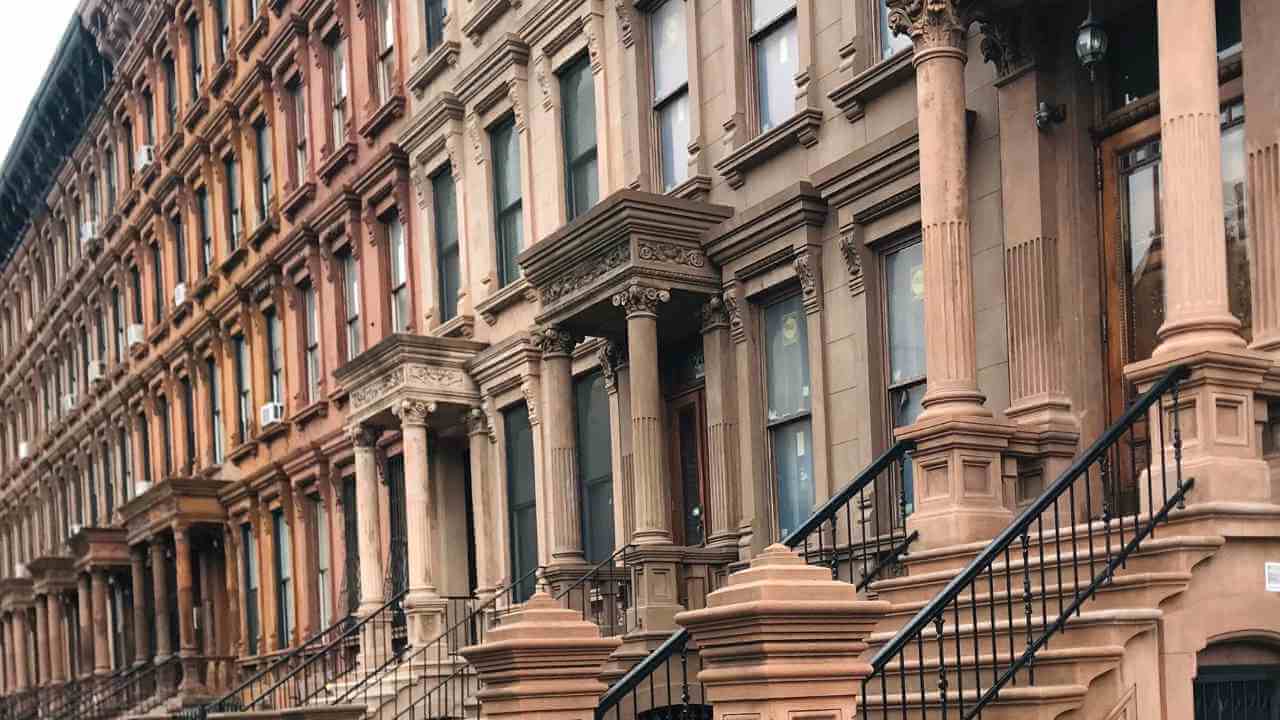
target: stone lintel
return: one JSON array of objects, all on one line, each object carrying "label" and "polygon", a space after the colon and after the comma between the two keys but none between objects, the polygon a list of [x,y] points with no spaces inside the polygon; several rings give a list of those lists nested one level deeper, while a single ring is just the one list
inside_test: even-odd
[{"label": "stone lintel", "polygon": [[395,425],[390,415],[403,401],[416,401],[468,408],[478,405],[480,400],[478,388],[466,370],[466,364],[487,346],[483,343],[457,338],[404,334],[392,334],[352,361],[336,370],[333,376],[349,394],[348,420],[352,425],[369,421],[374,424]]},{"label": "stone lintel", "polygon": [[587,212],[523,251],[517,258],[525,277],[538,293],[541,308],[536,321],[541,324],[565,323],[593,308],[611,307],[611,296],[633,282],[701,294],[717,294],[721,276],[703,249],[700,238],[705,230],[732,216],[731,208],[625,188],[612,194]]}]

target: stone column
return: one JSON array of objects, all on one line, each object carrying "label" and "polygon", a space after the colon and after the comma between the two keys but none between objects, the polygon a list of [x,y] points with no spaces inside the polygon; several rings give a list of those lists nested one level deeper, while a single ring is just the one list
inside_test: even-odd
[{"label": "stone column", "polygon": [[634,283],[612,297],[613,305],[625,309],[631,386],[631,414],[636,506],[636,529],[632,540],[637,544],[665,544],[672,542],[671,496],[668,477],[667,450],[663,428],[664,405],[660,389],[657,337],[657,311],[660,304],[671,299],[668,291]]},{"label": "stone column", "polygon": [[774,717],[857,718],[857,693],[849,691],[873,671],[868,661],[859,657],[867,649],[866,638],[891,607],[889,602],[859,600],[854,585],[833,580],[828,569],[806,564],[798,554],[776,543],[752,560],[750,568],[730,575],[727,586],[709,595],[706,609],[681,613],[676,620],[690,631],[700,650],[701,671],[696,675],[717,718]]},{"label": "stone column", "polygon": [[[1248,198],[1251,205],[1249,231],[1252,244],[1253,348],[1271,354],[1273,360],[1280,358],[1280,136],[1274,130],[1280,123],[1280,107],[1275,100],[1280,94],[1280,75],[1273,72],[1252,72],[1243,77],[1245,96],[1250,99],[1245,127],[1245,138],[1248,168]],[[1273,42],[1273,30],[1280,22],[1280,4],[1267,0],[1242,0],[1244,62],[1249,68],[1276,67],[1280,61],[1280,46]]]},{"label": "stone column", "polygon": [[[473,408],[467,414],[467,424],[472,490],[473,516],[477,518],[499,518],[495,494],[498,490],[493,485],[497,478],[490,475],[490,468],[496,467],[492,453],[494,439],[487,414],[481,408]],[[484,600],[498,590],[501,583],[503,565],[499,560],[500,540],[490,536],[490,532],[476,532],[475,546],[478,581],[477,596]]]},{"label": "stone column", "polygon": [[151,566],[153,581],[153,613],[155,628],[155,653],[154,662],[157,666],[169,660],[173,652],[171,645],[167,579],[165,569],[165,549],[163,543],[154,538],[149,547],[151,555]]},{"label": "stone column", "polygon": [[366,426],[356,426],[349,431],[354,447],[354,467],[356,478],[356,497],[359,532],[360,579],[361,595],[358,613],[363,616],[373,613],[384,603],[381,591],[383,583],[383,568],[380,535],[378,485],[375,451],[375,444],[378,432]]},{"label": "stone column", "polygon": [[20,692],[29,688],[28,660],[29,656],[28,645],[28,618],[24,606],[15,609],[12,615],[13,653],[15,668],[15,688]]},{"label": "stone column", "polygon": [[702,327],[705,370],[705,382],[708,468],[707,479],[707,507],[703,508],[702,519],[707,546],[737,548],[739,523],[737,496],[739,485],[737,472],[739,460],[738,448],[737,407],[735,389],[736,385],[727,311],[720,297],[712,296],[704,306]]},{"label": "stone column", "polygon": [[435,518],[437,503],[429,470],[428,417],[436,409],[434,403],[415,401],[401,401],[396,408],[401,424],[404,472],[406,532],[408,540],[407,557],[408,573],[405,606],[409,620],[409,641],[417,646],[425,645],[441,633],[445,602],[440,598],[433,581],[432,566],[435,559],[434,548],[439,531]]},{"label": "stone column", "polygon": [[550,566],[581,565],[584,561],[581,532],[582,509],[577,463],[577,447],[573,400],[572,355],[577,338],[556,325],[535,330],[534,341],[542,352],[543,436],[546,449],[547,475],[547,510],[540,514],[550,522]]},{"label": "stone column", "polygon": [[524,605],[487,633],[484,644],[464,648],[461,653],[476,669],[482,688],[477,695],[483,716],[491,720],[586,720],[592,717],[599,698],[606,688],[599,678],[603,664],[620,642],[615,638],[601,638],[597,626],[584,620],[580,612],[563,608],[547,594],[539,591]]},{"label": "stone column", "polygon": [[109,625],[107,572],[105,568],[94,568],[91,572],[91,585],[93,612],[95,620],[92,630],[94,637],[94,675],[104,675],[111,672],[111,660],[108,636]]},{"label": "stone column", "polygon": [[47,609],[47,595],[35,595],[35,601],[37,656],[37,686],[44,686],[50,682],[51,672],[50,661],[49,620]]},{"label": "stone column", "polygon": [[179,653],[183,670],[180,690],[188,693],[200,690],[199,665],[199,652],[194,626],[194,599],[189,528],[184,525],[174,524],[173,529],[175,548],[177,607],[179,618]]},{"label": "stone column", "polygon": [[8,617],[0,618],[0,692],[6,695],[11,694],[14,690],[12,673],[13,665],[11,635]]},{"label": "stone column", "polygon": [[917,440],[913,473],[916,507],[907,524],[921,533],[916,547],[923,549],[992,538],[1013,518],[1005,500],[1002,457],[1012,434],[1012,425],[994,420],[977,385],[975,321],[969,222],[964,68],[966,61],[964,4],[955,0],[932,0],[926,3],[890,0],[890,24],[896,34],[909,34],[914,44],[921,165],[921,217],[923,241],[927,388],[918,422],[899,431],[899,437]]},{"label": "stone column", "polygon": [[94,642],[92,597],[90,575],[86,572],[80,574],[78,581],[78,590],[77,594],[79,622],[80,656],[80,674],[82,678],[91,676],[94,662]]},{"label": "stone column", "polygon": [[621,547],[630,543],[634,529],[633,492],[633,456],[630,417],[630,387],[625,348],[612,340],[599,348],[599,362],[609,400],[611,449],[611,467],[614,479],[613,490],[615,524],[615,547]]},{"label": "stone column", "polygon": [[146,545],[139,544],[130,548],[135,654],[134,666],[139,666],[148,662],[150,630],[145,591],[145,561]]},{"label": "stone column", "polygon": [[49,637],[50,680],[53,684],[58,685],[65,683],[68,678],[67,660],[65,652],[64,625],[65,620],[61,601],[57,592],[45,595],[46,611],[48,617]]}]

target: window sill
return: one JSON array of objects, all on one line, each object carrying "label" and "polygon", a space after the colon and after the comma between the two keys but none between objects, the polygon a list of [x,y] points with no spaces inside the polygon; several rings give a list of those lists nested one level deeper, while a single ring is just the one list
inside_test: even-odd
[{"label": "window sill", "polygon": [[342,144],[323,160],[318,170],[321,179],[327,184],[344,166],[355,163],[357,148],[355,143],[347,141]]},{"label": "window sill", "polygon": [[175,330],[175,332],[185,319],[191,315],[192,303],[189,299],[179,304],[175,305],[171,313],[170,322]]},{"label": "window sill", "polygon": [[247,255],[248,251],[244,244],[241,244],[225,258],[219,266],[219,271],[224,275],[229,276],[234,269],[243,262]]},{"label": "window sill", "polygon": [[470,315],[458,315],[441,324],[434,329],[432,334],[444,337],[459,337],[467,339],[471,339],[474,335],[474,316]]},{"label": "window sill", "polygon": [[739,188],[744,184],[746,172],[785,150],[797,145],[809,148],[817,144],[822,120],[822,111],[810,108],[798,112],[786,121],[751,140],[716,164],[715,168],[732,188]]},{"label": "window sill", "polygon": [[406,101],[402,92],[396,92],[371,115],[370,119],[359,129],[359,134],[372,144],[385,128],[397,119],[403,117],[406,106]]},{"label": "window sill", "polygon": [[907,50],[903,50],[867,68],[828,93],[829,98],[849,122],[854,122],[864,116],[867,104],[872,100],[883,95],[914,75],[913,60],[914,52]]},{"label": "window sill", "polygon": [[261,428],[258,433],[256,440],[263,443],[269,442],[274,439],[288,434],[290,427],[289,423],[282,421],[273,422]]},{"label": "window sill", "polygon": [[328,413],[328,402],[325,400],[319,400],[296,412],[293,416],[290,421],[294,427],[300,430],[314,419],[326,417]]},{"label": "window sill", "polygon": [[475,308],[487,325],[492,326],[496,323],[498,314],[507,308],[523,301],[533,302],[537,300],[537,293],[523,276],[478,303]]},{"label": "window sill", "polygon": [[408,86],[417,99],[421,100],[424,96],[428,86],[448,68],[456,66],[460,52],[460,44],[451,40],[444,42],[438,47],[416,62],[408,81]]},{"label": "window sill", "polygon": [[219,66],[214,71],[209,80],[209,90],[213,93],[218,93],[227,82],[235,75],[236,62],[233,56],[227,56]]},{"label": "window sill", "polygon": [[192,290],[192,295],[198,299],[202,299],[211,293],[218,285],[218,279],[215,274],[209,273],[197,283]]},{"label": "window sill", "polygon": [[666,193],[668,196],[697,201],[705,200],[711,191],[712,179],[706,175],[696,175],[687,179]]},{"label": "window sill", "polygon": [[169,137],[161,147],[161,156],[168,162],[172,162],[174,156],[179,149],[183,146],[184,134],[181,128],[176,127],[169,133]]},{"label": "window sill", "polygon": [[506,11],[520,4],[519,0],[485,0],[475,8],[470,18],[462,25],[461,30],[471,41],[473,45],[478,46],[484,32],[498,21]]},{"label": "window sill", "polygon": [[191,103],[183,118],[183,124],[188,131],[193,131],[198,122],[208,112],[209,106],[208,98],[202,94],[197,100]]},{"label": "window sill", "polygon": [[142,171],[139,176],[139,184],[145,189],[149,189],[151,185],[159,175],[159,162],[153,162]]},{"label": "window sill", "polygon": [[152,330],[148,336],[148,343],[152,345],[156,345],[168,335],[168,327],[169,313],[164,313],[156,322]]},{"label": "window sill", "polygon": [[257,454],[257,444],[255,440],[251,439],[240,444],[227,453],[226,459],[233,464],[239,464],[244,460]]},{"label": "window sill", "polygon": [[246,239],[247,244],[256,249],[260,248],[267,238],[274,234],[278,226],[278,221],[274,212],[264,219],[260,221]]},{"label": "window sill", "polygon": [[315,193],[315,182],[307,181],[287,194],[282,205],[282,211],[287,220],[292,221],[299,211],[313,200]]},{"label": "window sill", "polygon": [[251,23],[240,28],[242,39],[237,46],[237,52],[243,58],[247,60],[251,52],[256,45],[267,33],[267,17],[265,13],[259,13],[258,17]]},{"label": "window sill", "polygon": [[121,217],[127,217],[140,200],[140,192],[136,185],[132,185],[123,197],[120,212]]}]

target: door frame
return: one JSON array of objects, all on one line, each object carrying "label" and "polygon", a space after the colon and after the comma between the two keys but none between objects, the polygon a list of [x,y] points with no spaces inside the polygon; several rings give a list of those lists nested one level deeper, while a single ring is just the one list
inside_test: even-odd
[{"label": "door frame", "polygon": [[681,459],[683,450],[678,429],[678,417],[680,412],[690,406],[694,407],[696,434],[696,455],[701,514],[704,545],[707,533],[707,466],[706,407],[705,385],[698,384],[681,390],[666,399],[667,410],[668,462],[672,503],[671,507],[673,535],[673,542],[677,545],[687,545],[685,529],[685,501]]}]

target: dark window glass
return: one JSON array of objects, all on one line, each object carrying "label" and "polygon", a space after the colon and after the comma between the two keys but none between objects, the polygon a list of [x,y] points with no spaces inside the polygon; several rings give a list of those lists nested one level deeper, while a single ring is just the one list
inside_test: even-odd
[{"label": "dark window glass", "polygon": [[175,262],[175,283],[185,284],[187,279],[187,259],[186,240],[181,214],[173,216],[171,222],[173,231]]},{"label": "dark window glass", "polygon": [[182,402],[183,422],[185,435],[186,453],[185,462],[188,468],[194,469],[197,465],[197,439],[194,414],[194,390],[190,378],[184,377],[180,381]]},{"label": "dark window glass", "polygon": [[[925,291],[922,243],[914,242],[884,256],[887,336],[888,342],[888,389],[889,419],[895,429],[914,423],[922,409],[922,400],[926,390],[924,299]],[[903,470],[905,511],[911,513],[915,504],[912,464],[906,463]]]},{"label": "dark window glass", "polygon": [[653,92],[653,105],[659,137],[658,161],[663,191],[669,191],[687,179],[689,132],[688,64],[686,4],[684,0],[667,0],[651,12],[650,27]]},{"label": "dark window glass", "polygon": [[443,43],[443,29],[446,13],[444,0],[425,0],[424,12],[427,49],[429,53]]},{"label": "dark window glass", "polygon": [[764,307],[764,329],[766,341],[766,378],[767,418],[776,484],[776,503],[780,537],[785,537],[808,517],[813,508],[815,497],[812,463],[811,402],[806,313],[800,295],[796,295]]},{"label": "dark window glass", "polygon": [[163,395],[156,399],[157,415],[161,425],[162,437],[161,435],[164,473],[165,478],[173,474],[172,434],[169,404]]},{"label": "dark window glass", "polygon": [[238,403],[238,421],[239,441],[244,443],[248,438],[252,420],[252,403],[251,362],[248,356],[247,344],[243,335],[238,335],[233,338],[233,351],[235,367],[235,378]]},{"label": "dark window glass", "polygon": [[797,24],[794,0],[753,0],[751,12],[751,42],[755,59],[756,89],[756,106],[760,132],[768,131],[790,117],[795,111],[795,77],[798,66]]},{"label": "dark window glass", "polygon": [[176,69],[173,57],[166,57],[163,62],[165,82],[164,92],[165,104],[165,120],[167,133],[171,136],[176,126],[178,110],[177,98],[178,94]]},{"label": "dark window glass", "polygon": [[139,424],[140,448],[142,455],[141,461],[143,470],[143,483],[150,487],[152,480],[152,475],[150,437],[150,432],[148,419],[145,414],[140,414],[138,420]]},{"label": "dark window glass", "polygon": [[[504,412],[504,430],[506,454],[511,570],[513,580],[518,580],[538,566],[538,540],[535,486],[533,468],[534,463],[532,431],[527,407],[523,404]],[[535,578],[531,577],[513,590],[517,600],[521,602],[532,595]]]},{"label": "dark window glass", "polygon": [[360,294],[359,266],[356,258],[350,251],[341,256],[343,276],[343,283],[346,335],[347,361],[354,359],[362,351],[362,336],[360,322],[361,301]]},{"label": "dark window glass", "polygon": [[440,320],[446,321],[456,316],[458,295],[460,288],[460,271],[455,182],[450,167],[432,176],[433,205],[436,235],[437,263],[439,283]]},{"label": "dark window glass", "polygon": [[523,247],[522,204],[520,173],[519,135],[516,130],[514,118],[508,118],[490,130],[490,141],[493,160],[493,174],[495,205],[495,226],[498,255],[499,286],[504,286],[519,278],[521,272],[515,258]]},{"label": "dark window glass", "polygon": [[270,137],[268,126],[264,120],[259,122],[254,126],[255,136],[255,148],[258,183],[258,219],[260,223],[265,222],[271,210],[272,196],[272,167]]},{"label": "dark window glass", "polygon": [[247,629],[246,648],[247,654],[251,656],[258,654],[260,632],[258,598],[259,573],[258,568],[256,539],[251,524],[246,523],[241,526],[242,563],[244,578],[244,597]]},{"label": "dark window glass", "polygon": [[221,381],[218,366],[211,356],[206,361],[206,369],[208,381],[211,434],[213,443],[214,463],[219,465],[223,461],[224,445],[224,431],[222,413]]},{"label": "dark window glass", "polygon": [[227,225],[229,230],[228,245],[230,250],[235,250],[240,245],[243,228],[243,220],[240,191],[239,164],[234,155],[227,157],[224,161],[224,175],[227,185],[227,198],[226,203]]},{"label": "dark window glass", "polygon": [[198,99],[202,88],[203,80],[203,63],[201,30],[198,18],[194,16],[187,24],[188,45],[190,53],[189,58],[190,84],[190,98],[193,102]]},{"label": "dark window glass", "polygon": [[201,277],[207,277],[214,260],[213,253],[213,244],[212,221],[210,210],[208,192],[206,188],[202,187],[195,192],[199,226],[201,251],[199,256]]},{"label": "dark window glass", "polygon": [[598,200],[597,144],[595,123],[594,80],[588,55],[584,55],[568,65],[560,74],[560,82],[566,166],[567,216],[571,219],[588,210]]},{"label": "dark window glass", "polygon": [[596,370],[574,382],[576,431],[582,503],[582,531],[587,562],[594,563],[603,561],[613,554],[615,548],[610,423],[607,395],[602,374]]},{"label": "dark window glass", "polygon": [[272,512],[276,576],[278,580],[277,593],[278,604],[277,629],[282,647],[290,646],[294,627],[294,597],[291,529],[285,518],[282,510],[277,509]]},{"label": "dark window glass", "polygon": [[152,270],[153,292],[153,319],[157,325],[164,320],[165,293],[163,271],[163,258],[161,245],[157,242],[151,245],[150,249]]}]

